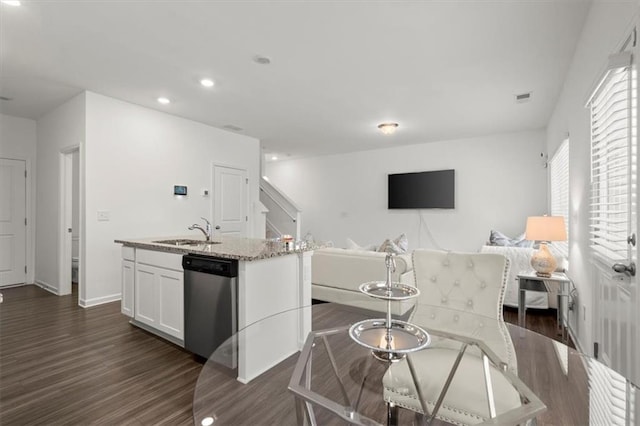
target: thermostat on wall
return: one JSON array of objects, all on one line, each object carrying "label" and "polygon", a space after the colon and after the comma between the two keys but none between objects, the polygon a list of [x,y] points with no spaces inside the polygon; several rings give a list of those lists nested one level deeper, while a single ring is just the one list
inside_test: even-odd
[{"label": "thermostat on wall", "polygon": [[185,196],[187,195],[187,186],[175,185],[174,186],[174,195],[178,195]]}]

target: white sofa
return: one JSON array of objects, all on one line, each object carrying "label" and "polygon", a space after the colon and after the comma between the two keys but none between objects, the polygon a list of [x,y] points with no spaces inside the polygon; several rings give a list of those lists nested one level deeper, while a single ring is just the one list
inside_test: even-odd
[{"label": "white sofa", "polygon": [[[386,310],[386,302],[369,297],[359,292],[359,287],[362,283],[374,281],[386,281],[387,271],[385,261],[386,253],[382,252],[336,248],[323,248],[315,251],[312,257],[312,298],[318,300],[339,303],[382,312]],[[400,254],[395,256],[396,268],[391,281],[414,285],[411,254]],[[400,302],[392,301],[392,314],[401,315],[405,313],[415,304],[414,300]]]}]

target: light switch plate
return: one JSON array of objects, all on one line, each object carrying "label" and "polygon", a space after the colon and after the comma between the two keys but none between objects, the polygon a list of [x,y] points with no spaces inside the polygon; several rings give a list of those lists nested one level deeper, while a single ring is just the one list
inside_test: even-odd
[{"label": "light switch plate", "polygon": [[110,219],[110,212],[108,211],[98,211],[97,214],[97,220],[100,221],[109,221]]}]

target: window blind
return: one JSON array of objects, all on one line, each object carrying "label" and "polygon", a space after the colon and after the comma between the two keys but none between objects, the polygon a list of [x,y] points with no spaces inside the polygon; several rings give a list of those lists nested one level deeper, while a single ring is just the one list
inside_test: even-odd
[{"label": "window blind", "polygon": [[590,206],[590,237],[591,247],[595,255],[602,257],[605,262],[624,262],[629,260],[630,252],[626,239],[631,230],[631,173],[632,91],[631,69],[630,64],[631,57],[629,53],[616,55],[615,65],[611,67],[592,96],[589,103],[591,114],[591,183]]},{"label": "window blind", "polygon": [[624,425],[634,424],[635,414],[635,410],[634,401],[636,397],[635,390],[624,377],[600,363],[599,361],[590,358],[587,359],[589,388],[589,423],[595,425],[626,426]]},{"label": "window blind", "polygon": [[[552,158],[549,162],[550,202],[550,210],[551,216],[560,216],[564,217],[567,239],[569,239],[569,140],[565,139],[562,143]],[[565,241],[553,242],[554,251],[558,252],[568,258],[568,243]]]}]

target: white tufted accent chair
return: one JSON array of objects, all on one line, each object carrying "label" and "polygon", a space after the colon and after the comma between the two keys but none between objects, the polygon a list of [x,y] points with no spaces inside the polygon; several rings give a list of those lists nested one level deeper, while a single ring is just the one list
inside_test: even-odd
[{"label": "white tufted accent chair", "polygon": [[[426,349],[409,355],[417,370],[419,385],[430,413],[433,409],[461,347],[461,343],[450,339],[433,336],[438,331],[480,340],[504,362],[500,367],[517,373],[517,365],[514,347],[502,317],[502,306],[509,267],[509,260],[500,254],[486,253],[460,253],[429,250],[416,250],[413,255],[415,284],[420,290],[420,295],[410,321],[421,326],[432,333],[432,345]],[[466,351],[436,418],[455,424],[474,424],[489,420],[488,403],[484,383],[481,352],[476,346],[470,346]],[[390,366],[383,380],[385,401],[424,414],[405,359]],[[497,414],[521,406],[519,394],[492,364],[491,373]]]}]

